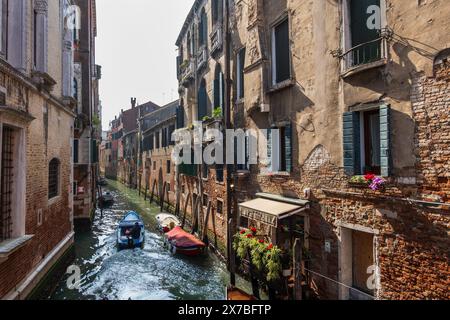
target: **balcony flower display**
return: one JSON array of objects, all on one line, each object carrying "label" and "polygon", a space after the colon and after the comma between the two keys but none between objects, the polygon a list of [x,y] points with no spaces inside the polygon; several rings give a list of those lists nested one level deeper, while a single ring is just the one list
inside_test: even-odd
[{"label": "balcony flower display", "polygon": [[384,186],[386,184],[386,180],[381,177],[374,175],[376,174],[370,173],[365,174],[367,175],[361,176],[355,176],[351,178],[350,183],[355,184],[365,185],[369,187],[371,190],[376,191],[381,190]]},{"label": "balcony flower display", "polygon": [[268,282],[277,281],[281,276],[282,267],[281,256],[281,249],[271,243],[267,243],[264,239],[259,239],[257,236],[257,229],[253,227],[252,228],[243,230],[237,233],[234,238],[233,248],[237,251],[237,256],[241,259],[247,259],[248,251],[250,251],[250,255],[251,263],[261,272],[266,274],[266,278]]}]

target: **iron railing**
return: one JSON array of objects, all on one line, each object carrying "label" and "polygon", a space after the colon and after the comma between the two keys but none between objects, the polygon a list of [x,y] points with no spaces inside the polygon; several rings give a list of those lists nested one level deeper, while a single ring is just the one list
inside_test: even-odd
[{"label": "iron railing", "polygon": [[13,157],[14,149],[14,134],[13,129],[7,127],[3,127],[2,132],[1,165],[1,176],[0,205],[0,241],[9,240],[12,236],[12,200],[14,171],[14,161]]}]

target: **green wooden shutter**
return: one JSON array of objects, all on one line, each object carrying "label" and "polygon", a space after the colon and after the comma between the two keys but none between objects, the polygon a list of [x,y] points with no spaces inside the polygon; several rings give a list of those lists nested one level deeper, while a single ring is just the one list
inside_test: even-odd
[{"label": "green wooden shutter", "polygon": [[386,105],[382,105],[380,108],[380,130],[381,162],[381,175],[388,178],[391,174],[392,163],[391,144],[391,129],[390,125],[391,119],[391,110],[390,106]]},{"label": "green wooden shutter", "polygon": [[220,84],[219,79],[215,79],[213,83],[214,102],[213,109],[214,110],[219,107],[221,107],[220,102]]},{"label": "green wooden shutter", "polygon": [[268,167],[269,171],[272,171],[272,129],[268,129],[267,132],[267,151]]},{"label": "green wooden shutter", "polygon": [[293,167],[292,166],[293,162],[292,155],[293,155],[292,148],[292,125],[290,124],[285,127],[284,131],[285,137],[285,162],[286,172],[292,172]]},{"label": "green wooden shutter", "polygon": [[360,116],[358,112],[346,112],[343,116],[343,137],[344,165],[345,173],[351,176],[355,175],[360,174],[361,163],[360,140]]}]

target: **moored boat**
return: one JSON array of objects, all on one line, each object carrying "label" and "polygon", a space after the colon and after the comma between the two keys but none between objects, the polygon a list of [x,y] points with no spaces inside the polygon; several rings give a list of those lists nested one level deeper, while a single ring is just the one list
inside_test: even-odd
[{"label": "moored boat", "polygon": [[177,217],[173,215],[165,213],[161,213],[156,217],[159,231],[166,233],[172,230],[176,227],[182,226],[181,225],[181,223]]},{"label": "moored boat", "polygon": [[193,235],[185,231],[179,226],[166,233],[166,238],[169,245],[169,248],[172,254],[180,254],[188,256],[195,256],[199,255],[204,252],[206,246],[203,242],[198,239]]},{"label": "moored boat", "polygon": [[143,248],[145,243],[145,228],[144,223],[140,216],[135,212],[129,212],[121,221],[118,228],[117,233],[117,245],[119,249],[126,249]]},{"label": "moored boat", "polygon": [[109,192],[104,192],[100,198],[101,203],[104,205],[110,204],[114,203],[114,199],[113,195]]},{"label": "moored boat", "polygon": [[240,289],[233,286],[228,286],[227,289],[227,300],[230,301],[253,301],[258,300],[257,298],[251,295]]}]

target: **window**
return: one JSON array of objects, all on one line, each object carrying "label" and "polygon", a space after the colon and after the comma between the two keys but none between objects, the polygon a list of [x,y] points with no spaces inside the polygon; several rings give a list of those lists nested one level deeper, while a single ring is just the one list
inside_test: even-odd
[{"label": "window", "polygon": [[166,187],[167,192],[170,192],[171,190],[171,186],[169,182],[168,184],[167,182]]},{"label": "window", "polygon": [[155,133],[155,137],[156,149],[160,149],[161,144],[160,137],[160,133],[159,131]]},{"label": "window", "polygon": [[272,61],[273,83],[274,85],[282,82],[291,78],[291,65],[290,48],[289,25],[289,21],[290,20],[286,19],[280,23],[273,28],[272,37]]},{"label": "window", "polygon": [[8,0],[0,0],[0,55],[5,58],[7,57],[7,42],[8,32],[7,34],[8,26]]},{"label": "window", "polygon": [[198,120],[202,122],[203,118],[207,116],[207,101],[208,97],[207,96],[206,81],[203,79],[200,84],[200,86],[198,92]]},{"label": "window", "polygon": [[168,129],[168,137],[169,145],[171,146],[175,145],[175,141],[172,138],[172,136],[175,131],[175,125],[170,125]]},{"label": "window", "polygon": [[73,153],[73,162],[74,164],[78,164],[79,162],[79,140],[77,139],[74,140]]},{"label": "window", "polygon": [[184,107],[181,105],[177,107],[177,129],[180,129],[184,127],[185,123],[184,117],[185,117]]},{"label": "window", "polygon": [[221,182],[220,183],[224,181],[224,165],[222,164],[216,164],[215,166],[216,174],[216,178],[217,182]]},{"label": "window", "polygon": [[203,8],[201,12],[200,21],[198,28],[199,38],[199,45],[200,47],[206,45],[207,43],[208,34],[207,17],[205,9]]},{"label": "window", "polygon": [[[345,0],[344,5],[345,32],[346,46],[345,51],[350,51],[346,58],[348,67],[365,64],[379,60],[381,57],[382,38],[381,40],[381,31],[374,23],[372,27],[369,21],[379,21],[381,24],[381,12],[380,8],[381,0]],[[370,9],[372,8],[379,8],[377,9]]]},{"label": "window", "polygon": [[212,0],[212,15],[213,25],[220,21],[222,14],[223,5],[223,1],[221,0]]},{"label": "window", "polygon": [[14,158],[14,146],[15,148],[14,130],[9,127],[3,126],[1,138],[1,189],[1,195],[0,199],[1,203],[0,230],[0,242],[11,238],[13,229],[12,221],[13,209],[14,176],[14,167],[15,163]]},{"label": "window", "polygon": [[203,194],[203,200],[202,198],[203,204],[203,206],[206,207],[208,206],[209,198],[210,197],[206,194]]},{"label": "window", "polygon": [[392,160],[390,142],[390,107],[386,105],[381,105],[380,107],[370,108],[367,110],[345,113],[343,117],[344,129],[343,127],[344,145],[344,164],[345,170],[348,175],[361,175],[371,173],[387,177],[391,174]]},{"label": "window", "polygon": [[36,69],[38,65],[38,14],[36,10],[34,10],[33,15],[33,65]]},{"label": "window", "polygon": [[202,178],[204,179],[208,179],[208,174],[209,172],[208,165],[204,163],[202,165]]},{"label": "window", "polygon": [[222,215],[223,213],[223,201],[219,200],[217,200],[217,214]]},{"label": "window", "polygon": [[170,174],[171,172],[171,161],[169,160],[168,159],[166,164],[167,166],[167,174]]},{"label": "window", "polygon": [[155,172],[156,168],[156,161],[154,161],[153,164],[153,169]]},{"label": "window", "polygon": [[244,73],[245,63],[246,49],[244,48],[238,52],[237,57],[237,68],[236,72],[237,76],[237,98],[240,99],[244,98],[244,89],[245,91],[244,80],[245,76]]},{"label": "window", "polygon": [[268,158],[270,162],[269,170],[274,173],[279,172],[292,172],[292,126],[288,125],[284,127],[274,128],[268,130]]},{"label": "window", "polygon": [[224,104],[225,89],[224,82],[224,75],[221,69],[221,67],[219,63],[216,67],[215,73],[214,86],[213,90],[214,94],[214,104],[213,109],[219,108],[222,110],[222,114],[223,116]]},{"label": "window", "polygon": [[59,176],[60,164],[59,160],[55,158],[50,161],[49,166],[49,173],[48,194],[48,198],[51,199],[57,197],[59,193]]}]

